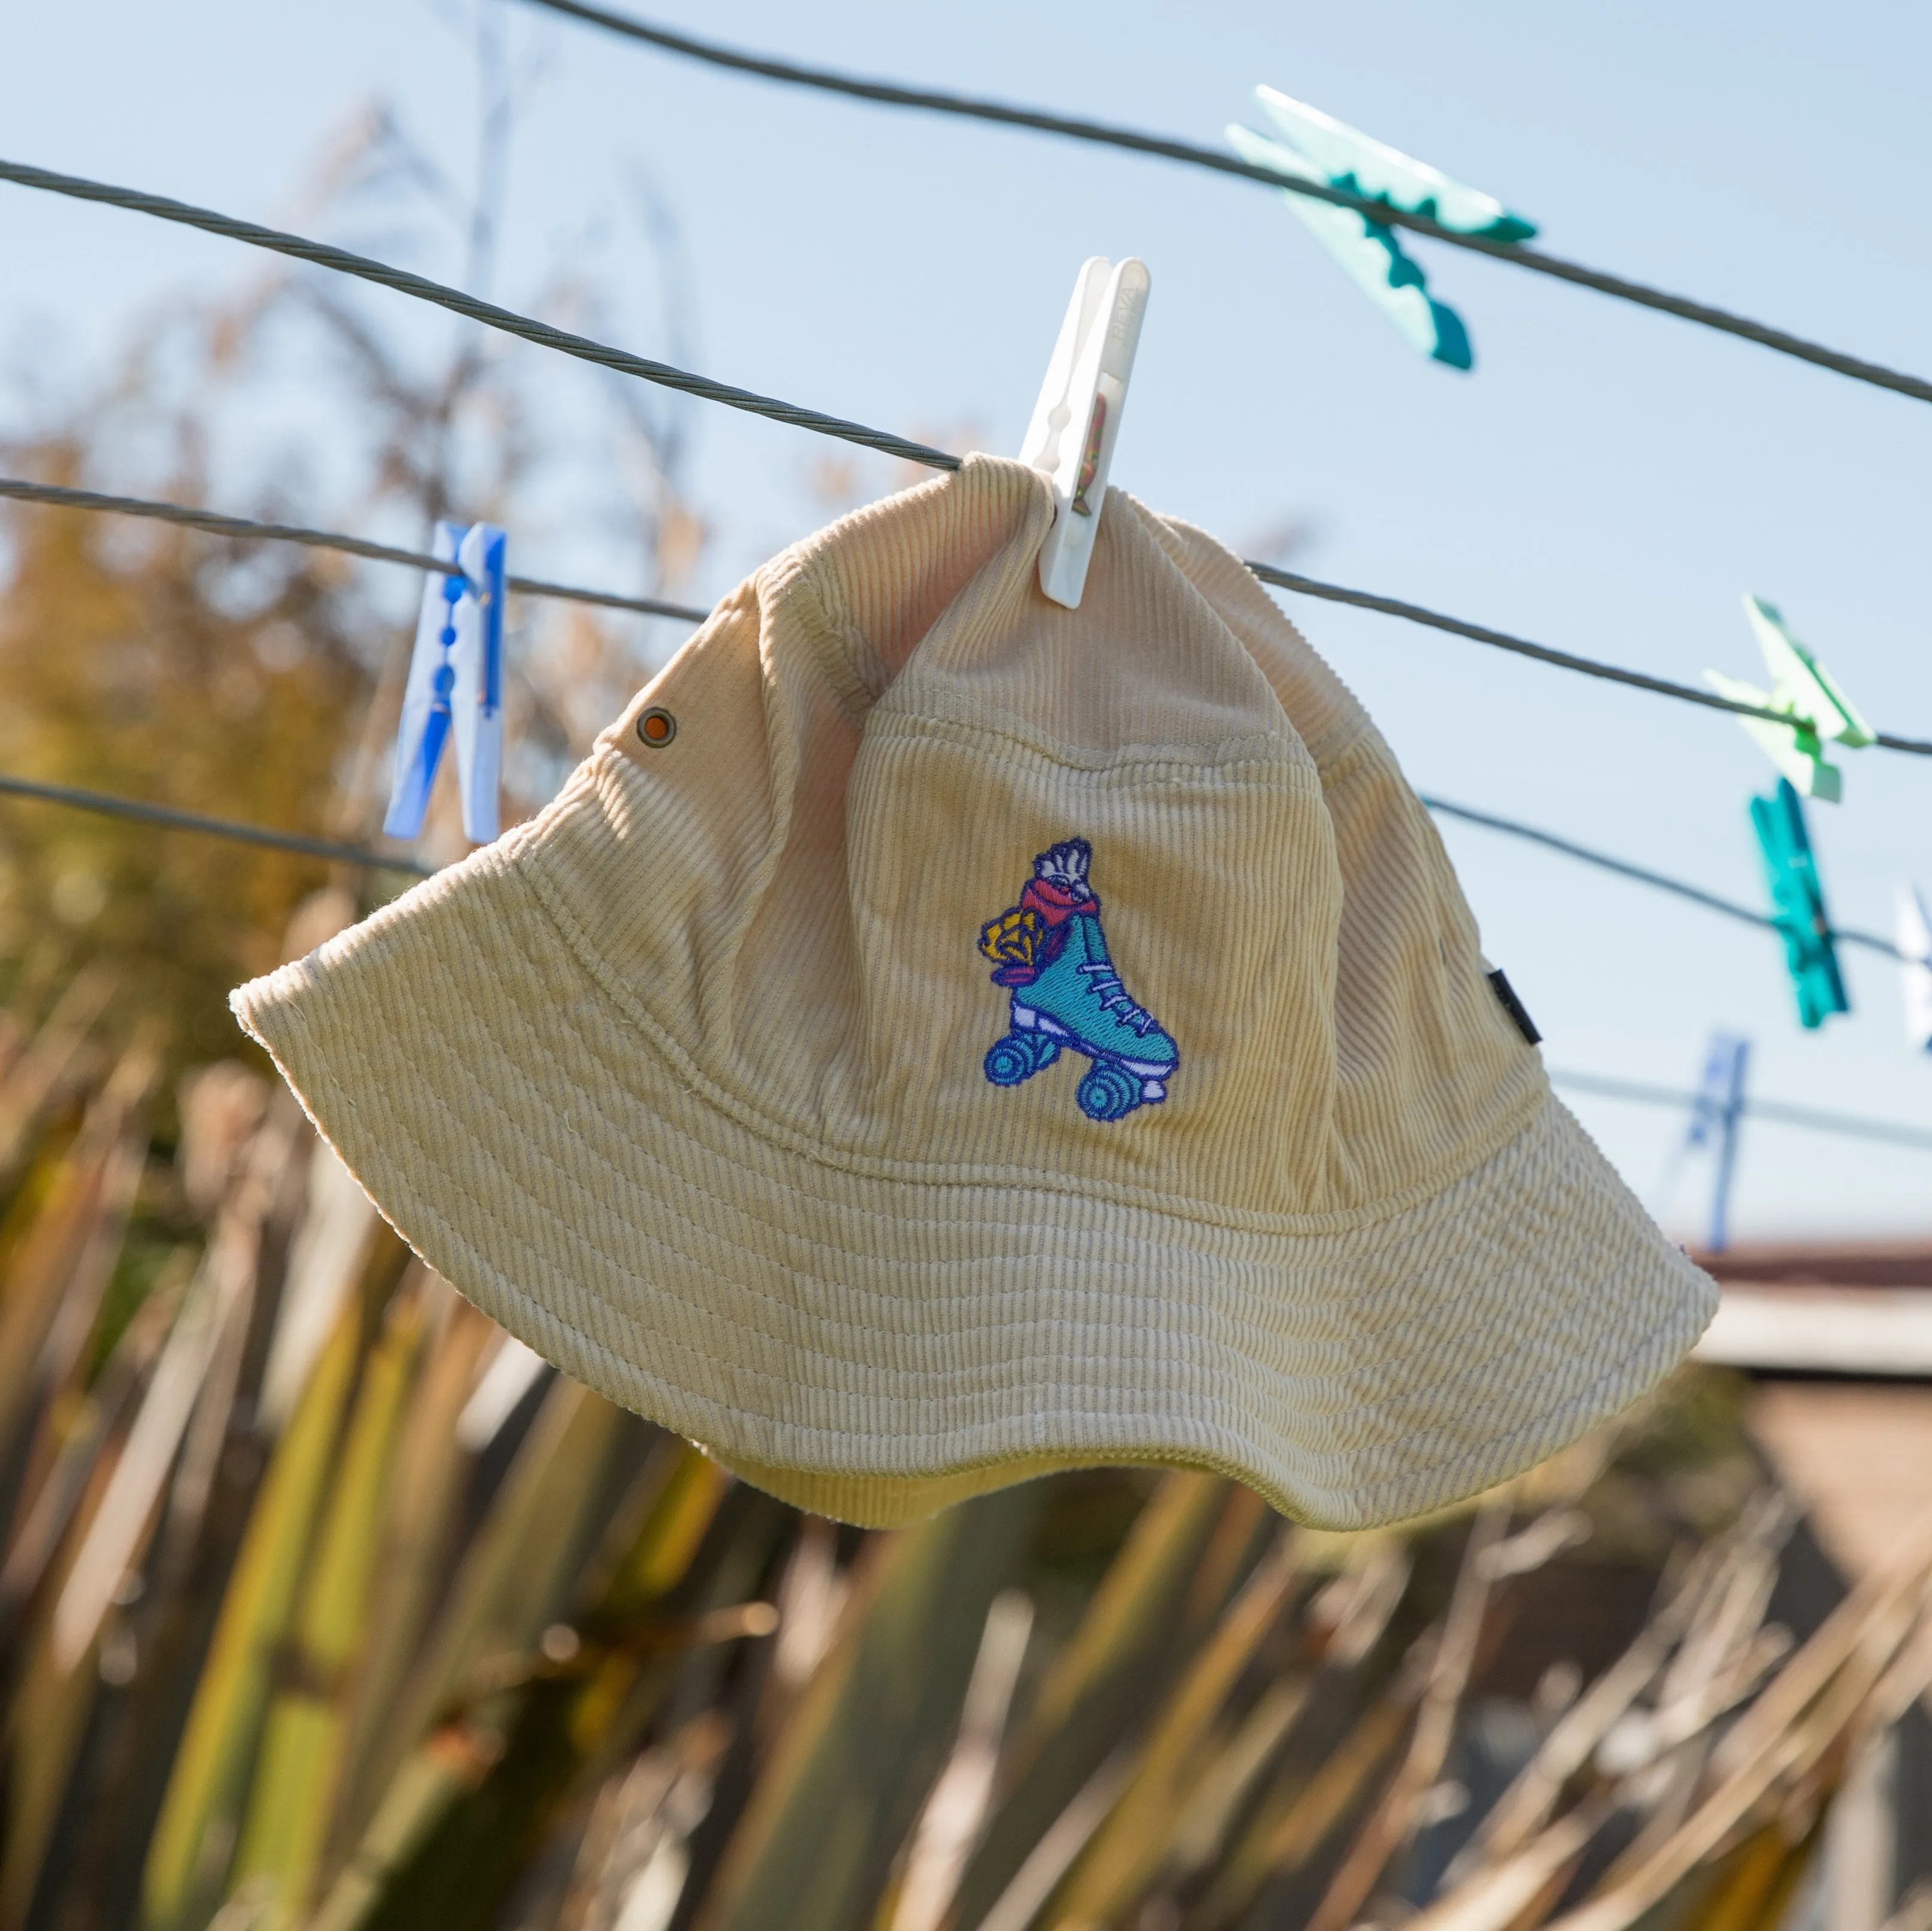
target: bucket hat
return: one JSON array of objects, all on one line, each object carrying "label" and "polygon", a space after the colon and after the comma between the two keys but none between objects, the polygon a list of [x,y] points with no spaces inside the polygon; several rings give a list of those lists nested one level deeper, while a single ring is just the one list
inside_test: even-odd
[{"label": "bucket hat", "polygon": [[1045,479],[1014,462],[971,457],[960,470],[850,516],[778,556],[735,592],[618,719],[542,814],[232,1000],[335,1149],[410,1245],[481,1308],[562,1369],[802,1507],[878,1526],[1048,1470],[1125,1462],[1190,1466],[1238,1477],[1294,1519],[1356,1529],[1437,1508],[1531,1466],[1642,1393],[1685,1354],[1714,1309],[1714,1288],[1660,1233],[1550,1089],[1538,1055],[1488,982],[1477,931],[1435,829],[1364,710],[1228,551],[1110,490],[1081,608],[1041,596],[1034,562],[1054,511]]}]

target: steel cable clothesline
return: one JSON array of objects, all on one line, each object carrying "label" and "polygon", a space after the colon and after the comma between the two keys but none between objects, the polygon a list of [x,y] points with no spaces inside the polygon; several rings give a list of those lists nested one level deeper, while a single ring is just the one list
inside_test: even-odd
[{"label": "steel cable clothesline", "polygon": [[[1433,814],[1458,820],[1526,841],[1624,877],[1670,893],[1728,917],[1763,929],[1782,931],[1781,922],[1741,903],[1519,821],[1478,811],[1427,794],[1418,794],[1421,802]],[[1828,936],[1835,940],[1877,952],[1903,963],[1915,963],[1892,942],[1876,934],[1834,925]]]},{"label": "steel cable clothesline", "polygon": [[429,877],[434,869],[407,856],[386,854],[362,846],[262,827],[240,821],[176,809],[114,794],[0,774],[0,793],[301,855]]},{"label": "steel cable clothesline", "polygon": [[[237,821],[158,806],[120,796],[0,774],[1,793],[313,856],[428,877],[435,870],[412,859],[363,847],[270,829]],[[1526,824],[1420,793],[1419,800],[1430,811],[1511,835],[1688,901],[1760,929],[1781,931],[1779,922],[1740,903]],[[1888,940],[1858,929],[1834,927],[1829,936],[1903,962],[1916,963]]]},{"label": "steel cable clothesline", "polygon": [[[1746,1099],[1738,1109],[1742,1115],[1825,1133],[1932,1150],[1932,1132],[1899,1123],[1803,1107],[1774,1100]],[[1550,1069],[1548,1075],[1552,1084],[1610,1099],[1676,1109],[1695,1109],[1706,1096],[1690,1090],[1654,1086],[1564,1069]]]},{"label": "steel cable clothesline", "polygon": [[[0,496],[44,505],[70,508],[156,520],[232,538],[284,541],[447,575],[452,574],[450,560],[342,534],[284,523],[265,522],[156,500],[128,497],[0,477]],[[710,611],[658,599],[636,597],[512,575],[505,579],[508,588],[532,596],[569,600],[652,615],[703,622]]]},{"label": "steel cable clothesline", "polygon": [[[0,774],[0,793],[232,840],[426,877],[434,871],[412,859],[385,854],[368,848],[284,832],[70,787],[41,784]],[[1742,1109],[1744,1114],[1826,1133],[1932,1150],[1932,1132],[1900,1124],[1818,1111],[1774,1101],[1747,1099]],[[1526,828],[1426,798],[1429,808],[1520,835],[1756,923],[1769,925],[1774,922],[1706,893]],[[1693,1092],[1642,1084],[1564,1069],[1551,1069],[1551,1083],[1612,1099],[1677,1108],[1694,1108],[1701,1096]],[[1874,944],[1878,950],[1893,950],[1867,935],[1840,931],[1835,937]]]},{"label": "steel cable clothesline", "polygon": [[[1784,714],[1538,643],[1408,602],[1314,579],[1251,559],[1245,565],[1263,582],[1288,591],[1393,616],[1589,676],[1736,715],[1789,723]],[[155,519],[232,538],[285,541],[445,574],[451,573],[447,560],[344,535],[290,525],[262,522],[188,506],[0,477],[0,498]],[[695,607],[514,576],[506,579],[509,587],[530,595],[573,601],[700,622],[710,612]],[[1880,733],[1873,741],[1882,748],[1921,755],[1932,754],[1932,742]]]},{"label": "steel cable clothesline", "polygon": [[[385,285],[537,343],[636,376],[938,469],[957,470],[961,458],[905,438],[731,386],[578,336],[354,253],[165,198],[0,160],[0,179],[169,219]],[[1292,591],[1387,613],[1568,669],[1717,709],[1789,723],[1784,714],[1545,647],[1398,600],[1326,583],[1262,564],[1249,563],[1260,580]],[[267,525],[171,505],[16,482],[0,490],[26,499],[154,516],[226,535],[273,536],[448,573],[440,559],[293,526]],[[1762,925],[1775,925],[1762,915],[1524,826],[1434,801],[1434,806],[1528,838]],[[529,591],[642,609],[647,601],[521,580]],[[1932,742],[1881,733],[1874,740],[1887,749],[1932,756]],[[148,808],[102,794],[86,794],[98,802],[88,807],[136,815]],[[1874,934],[1846,934],[1847,940],[1898,956],[1895,949]],[[262,843],[271,835],[244,826],[236,834]],[[685,607],[672,606],[657,613],[700,616]],[[195,828],[218,829],[218,821],[208,820]],[[54,802],[81,802],[80,793]],[[26,781],[7,781],[17,793]],[[358,862],[387,862],[372,854]]]},{"label": "steel cable clothesline", "polygon": [[1399,228],[1751,342],[1857,380],[1924,401],[1932,401],[1932,381],[1889,369],[1723,310],[1525,247],[1462,233],[1377,199],[1244,161],[1216,149],[1148,132],[943,91],[916,88],[746,52],[669,30],[581,0],[528,0],[528,3],[710,65],[868,102],[1001,124],[1163,159],[1280,189],[1355,211],[1380,225]]},{"label": "steel cable clothesline", "polygon": [[[0,775],[0,793],[274,849],[426,877],[434,870],[411,858],[137,802],[106,793]],[[1755,925],[1776,929],[1776,921],[1708,892],[1528,826],[1424,795],[1421,801],[1430,810],[1518,836]],[[1816,1131],[1923,1148],[1932,1148],[1932,1132],[1902,1125],[1820,1111],[1773,1101],[1749,1100],[1742,1108],[1745,1114]],[[1695,1105],[1697,1094],[1553,1068],[1552,1083],[1613,1099],[1678,1108]],[[1897,948],[1873,934],[1836,928],[1834,937],[1902,958]]]},{"label": "steel cable clothesline", "polygon": [[731,385],[554,327],[404,270],[344,249],[162,196],[0,159],[0,181],[133,211],[189,226],[370,281],[575,358],[700,397],[926,466],[956,470],[961,458],[916,441]]},{"label": "steel cable clothesline", "polygon": [[[1437,612],[1408,601],[1334,585],[1250,560],[1245,565],[1263,582],[1294,592],[1384,614],[1568,670],[1708,708],[1789,725],[1796,721],[1790,715],[1724,698],[1716,693],[1567,652]],[[1932,741],[1879,732],[1870,742],[1882,748],[1912,755],[1932,756]]]},{"label": "steel cable clothesline", "polygon": [[[334,246],[161,196],[0,160],[0,180],[168,220],[368,280],[561,352],[685,393],[934,469],[957,471],[963,460],[953,454],[842,418],[731,385],[564,331],[400,268]],[[1386,613],[1556,666],[1711,709],[1784,724],[1793,721],[1784,714],[1676,682],[1558,651],[1399,600],[1348,589],[1252,562],[1246,565],[1263,581],[1301,593]],[[1874,741],[1884,748],[1932,757],[1932,742],[1880,733]],[[562,594],[561,586],[545,586],[539,594]],[[296,541],[315,541],[321,532],[306,532]]]},{"label": "steel cable clothesline", "polygon": [[[737,53],[572,0],[530,1],[711,64],[869,100],[1013,125],[1186,163],[1346,207],[1376,220],[1740,337],[1876,386],[1932,401],[1932,385],[1732,314],[1535,251],[1462,235],[1370,199],[1262,168],[1186,142],[968,97],[897,87]],[[701,397],[939,469],[957,469],[961,459],[926,445],[696,375],[544,324],[366,256],[168,199],[1,160],[0,179],[170,220],[372,281],[562,352]],[[1289,591],[1387,614],[1566,669],[1713,709],[1786,722],[1783,714],[1534,643],[1399,600],[1336,586],[1252,561],[1247,565],[1261,580]],[[413,859],[82,789],[0,775],[0,793],[283,850],[425,877],[433,871]],[[146,517],[231,537],[284,541],[447,574],[446,560],[346,535],[141,499],[0,478],[0,496]],[[1721,896],[1520,823],[1426,796],[1420,800],[1431,811],[1520,838],[1763,929],[1780,930],[1778,920]],[[1744,1110],[1762,1117],[1820,1131],[1919,1147],[1932,1146],[1932,1135],[1910,1127],[1756,1100]],[[525,593],[698,622],[708,612],[668,602],[512,576],[507,586]],[[1557,1082],[1610,1097],[1676,1107],[1695,1104],[1696,1095],[1559,1069]],[[1879,935],[1835,928],[1832,937],[1903,961],[1906,955]],[[1874,742],[1894,750],[1932,756],[1932,742],[1880,733]]]},{"label": "steel cable clothesline", "polygon": [[[1244,564],[1261,581],[1290,592],[1390,616],[1571,671],[1730,714],[1788,724],[1794,721],[1784,713],[1534,643],[1408,602],[1316,580],[1251,559]],[[291,525],[262,522],[187,506],[0,477],[0,498],[152,518],[232,538],[284,541],[448,575],[447,560],[347,535]],[[529,594],[702,622],[710,612],[695,607],[514,576],[506,579],[509,588]],[[1916,755],[1932,755],[1932,742],[1880,732],[1872,742],[1881,748]]]},{"label": "steel cable clothesline", "polygon": [[[1532,642],[1405,601],[1314,579],[1249,559],[1244,565],[1263,582],[1296,593],[1386,614],[1584,675],[1736,715],[1789,723],[1784,714]],[[232,538],[286,541],[445,574],[451,574],[448,562],[428,555],[303,526],[266,523],[185,506],[0,477],[0,496],[40,505],[146,517]],[[528,594],[702,622],[710,612],[693,607],[512,576],[508,586]],[[1922,755],[1932,754],[1932,743],[1886,733],[1873,740],[1884,748]]]}]

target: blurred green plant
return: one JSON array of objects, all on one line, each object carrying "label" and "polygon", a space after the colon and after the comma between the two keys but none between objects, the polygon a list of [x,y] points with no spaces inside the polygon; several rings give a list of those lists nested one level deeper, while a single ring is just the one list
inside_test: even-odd
[{"label": "blurred green plant", "polygon": [[[1932,1550],[1857,1590],[1802,1645],[1766,1620],[1791,1517],[1747,1444],[1730,1381],[1688,1372],[1646,1410],[1477,1504],[1399,1530],[1346,1537],[1292,1528],[1226,1481],[1190,1472],[1090,1471],[1004,1491],[896,1535],[864,1535],[801,1516],[530,1357],[407,1254],[283,1096],[237,1066],[190,1081],[172,1162],[151,1150],[159,1058],[150,1045],[100,1051],[110,1013],[72,997],[43,1015],[1,1015],[0,1115],[16,1136],[0,1216],[1,1624],[8,1632],[0,1930],[440,1931],[1264,1931],[1264,1927],[1732,1931],[1776,1923],[1815,1852],[1827,1808],[1859,1751],[1924,1689]],[[143,1187],[178,1190],[176,1255],[109,1347],[91,1345]]]}]

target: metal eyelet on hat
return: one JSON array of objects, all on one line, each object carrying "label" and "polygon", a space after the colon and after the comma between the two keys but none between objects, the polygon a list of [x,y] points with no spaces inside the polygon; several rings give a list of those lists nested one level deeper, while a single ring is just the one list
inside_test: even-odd
[{"label": "metal eyelet on hat", "polygon": [[674,714],[665,708],[654,706],[641,712],[636,721],[635,730],[639,740],[649,748],[664,748],[673,741],[677,732],[677,723]]}]

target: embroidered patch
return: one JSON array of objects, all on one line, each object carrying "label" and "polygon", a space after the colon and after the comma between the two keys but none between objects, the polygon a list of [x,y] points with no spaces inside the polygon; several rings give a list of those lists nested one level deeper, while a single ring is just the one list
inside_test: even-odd
[{"label": "embroidered patch", "polygon": [[1092,1063],[1077,1088],[1076,1102],[1086,1117],[1102,1123],[1121,1119],[1142,1105],[1162,1101],[1180,1060],[1174,1040],[1127,993],[1111,958],[1101,921],[1101,903],[1088,883],[1092,847],[1084,838],[1058,843],[1034,859],[1034,872],[1016,904],[983,926],[979,949],[995,965],[992,982],[1010,993],[1010,1029],[985,1056],[985,1076],[997,1087],[1015,1087],[1052,1064],[1065,1048],[1084,1055]]}]

